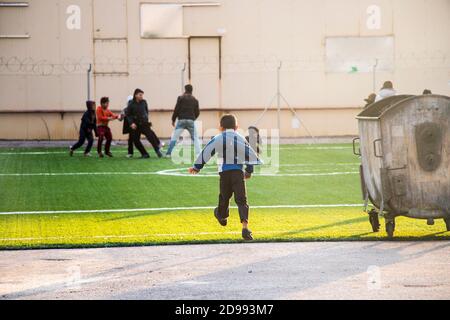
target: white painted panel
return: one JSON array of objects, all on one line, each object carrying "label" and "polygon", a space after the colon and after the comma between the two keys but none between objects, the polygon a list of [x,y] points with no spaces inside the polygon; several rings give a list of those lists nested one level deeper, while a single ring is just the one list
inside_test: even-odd
[{"label": "white painted panel", "polygon": [[200,101],[201,106],[206,107],[217,107],[220,105],[219,98],[219,58],[218,39],[193,39],[191,43],[191,62],[192,82],[195,91],[194,94]]},{"label": "white painted panel", "polygon": [[179,37],[183,36],[183,6],[176,4],[141,4],[141,38],[154,38],[175,37]]},{"label": "white painted panel", "polygon": [[10,36],[24,35],[28,34],[27,24],[26,21],[27,15],[26,8],[2,8],[0,11],[0,35],[6,35]]},{"label": "white painted panel", "polygon": [[394,37],[388,36],[386,37],[331,37],[326,39],[326,71],[330,73],[345,73],[372,72],[376,62],[378,59],[377,71],[392,71],[394,68]]},{"label": "white painted panel", "polygon": [[126,72],[128,71],[127,48],[127,41],[95,41],[95,72],[98,73],[106,73]]},{"label": "white painted panel", "polygon": [[127,37],[127,25],[128,21],[127,12],[127,4],[126,0],[96,0],[93,1],[94,9],[94,34],[96,38],[123,38]]}]

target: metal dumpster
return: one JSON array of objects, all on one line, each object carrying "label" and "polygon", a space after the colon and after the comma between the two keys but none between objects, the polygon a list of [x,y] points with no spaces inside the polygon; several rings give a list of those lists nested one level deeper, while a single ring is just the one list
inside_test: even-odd
[{"label": "metal dumpster", "polygon": [[[370,201],[376,209],[369,211],[369,218],[374,231],[379,231],[379,214],[384,216],[386,224],[386,230],[389,237],[393,237],[395,228],[395,217],[400,216],[405,216],[413,218],[427,219],[429,224],[433,224],[435,219],[445,219],[448,232],[450,229],[450,97],[435,95],[411,96],[404,95],[391,97],[373,104],[357,116],[359,127],[360,138],[354,140],[354,152],[361,157],[361,184],[364,198],[366,202]],[[358,151],[356,144],[358,140],[360,145]]]}]

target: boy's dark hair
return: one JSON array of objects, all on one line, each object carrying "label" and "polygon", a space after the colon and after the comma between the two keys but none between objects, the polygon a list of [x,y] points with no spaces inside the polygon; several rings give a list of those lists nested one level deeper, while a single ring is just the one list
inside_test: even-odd
[{"label": "boy's dark hair", "polygon": [[141,94],[140,93],[144,94],[144,91],[138,88],[136,89],[135,90],[133,95],[133,99],[135,99],[137,94]]},{"label": "boy's dark hair", "polygon": [[193,86],[189,84],[185,86],[185,92],[189,94],[192,94],[193,92]]},{"label": "boy's dark hair", "polygon": [[89,110],[94,110],[95,108],[95,102],[93,101],[88,100],[90,101],[86,101],[86,108]]},{"label": "boy's dark hair", "polygon": [[223,116],[222,117],[220,121],[220,126],[225,129],[235,129],[237,126],[237,119],[235,115],[228,114]]},{"label": "boy's dark hair", "polygon": [[101,104],[102,105],[108,103],[109,103],[109,98],[107,97],[102,97],[100,102]]}]

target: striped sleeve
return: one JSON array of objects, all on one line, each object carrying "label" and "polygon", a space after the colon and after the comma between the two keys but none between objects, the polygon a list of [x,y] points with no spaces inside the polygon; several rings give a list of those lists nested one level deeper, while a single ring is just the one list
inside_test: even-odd
[{"label": "striped sleeve", "polygon": [[194,167],[195,169],[199,171],[203,169],[207,162],[215,155],[216,151],[216,145],[217,137],[214,137],[205,147],[200,154],[195,162]]}]

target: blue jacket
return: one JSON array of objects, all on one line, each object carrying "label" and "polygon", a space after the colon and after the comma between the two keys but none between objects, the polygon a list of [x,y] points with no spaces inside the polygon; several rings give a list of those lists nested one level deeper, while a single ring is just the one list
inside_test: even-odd
[{"label": "blue jacket", "polygon": [[227,130],[213,138],[205,147],[195,162],[194,167],[196,170],[200,171],[213,156],[217,154],[218,158],[218,169],[219,173],[222,172],[237,170],[244,170],[244,165],[246,166],[245,171],[249,173],[253,173],[253,165],[261,165],[262,163],[257,154],[250,146],[244,137],[243,137],[234,130]]}]

